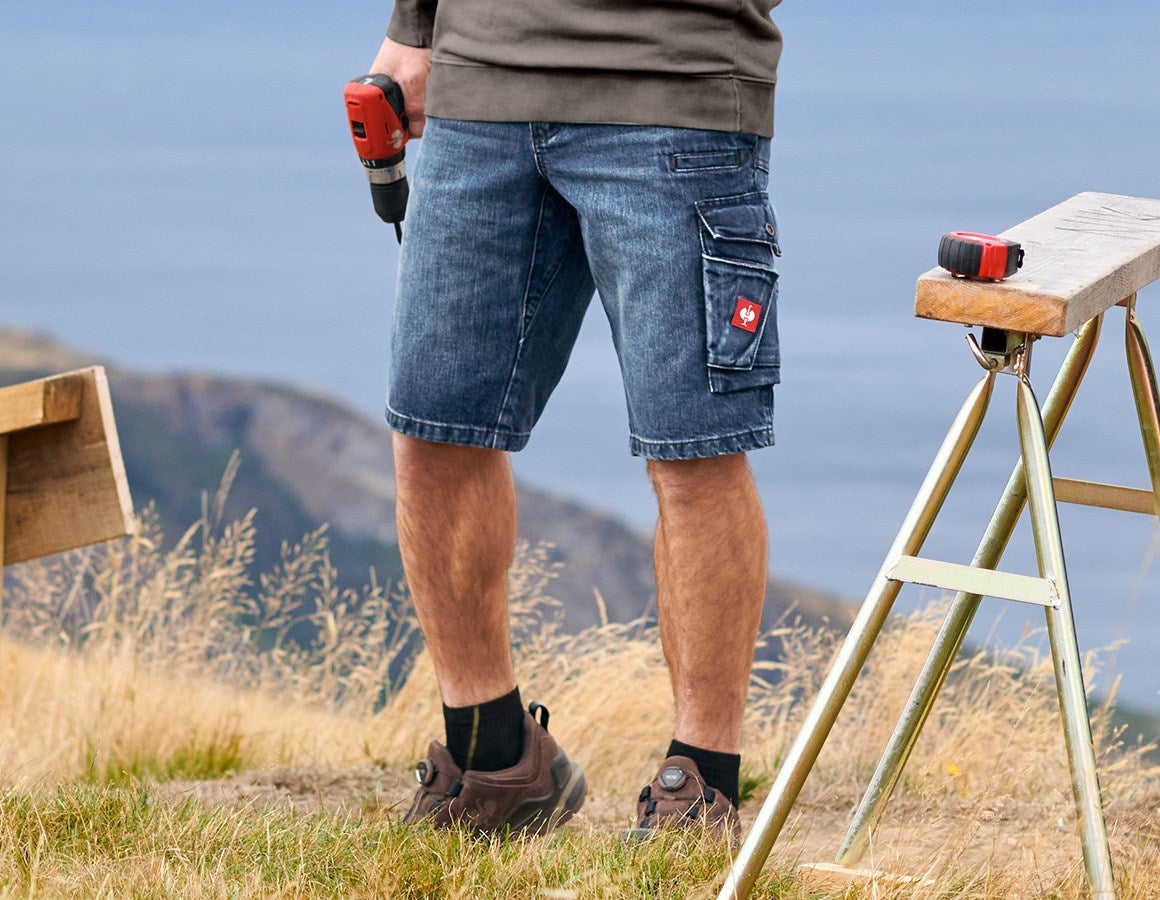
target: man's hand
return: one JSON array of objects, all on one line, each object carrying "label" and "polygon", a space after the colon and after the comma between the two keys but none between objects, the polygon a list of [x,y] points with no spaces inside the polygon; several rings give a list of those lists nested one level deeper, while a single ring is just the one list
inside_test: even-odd
[{"label": "man's hand", "polygon": [[385,38],[370,68],[370,74],[384,74],[390,76],[402,88],[409,125],[410,136],[417,138],[422,136],[425,123],[425,90],[431,63],[431,49],[413,47]]}]

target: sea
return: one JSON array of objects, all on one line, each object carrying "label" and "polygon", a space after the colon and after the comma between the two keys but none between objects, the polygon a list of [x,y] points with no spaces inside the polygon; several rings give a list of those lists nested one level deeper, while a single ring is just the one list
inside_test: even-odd
[{"label": "sea", "polygon": [[[784,367],[776,401],[777,446],[751,455],[770,525],[773,572],[861,602],[958,407],[980,374],[960,325],[918,320],[912,314],[915,277],[934,265],[939,236],[948,230],[1000,231],[1082,190],[1160,197],[1160,93],[1155,90],[1160,14],[1151,0],[1094,5],[1073,0],[830,2],[784,1],[773,13],[784,34],[770,189],[782,232],[780,323]],[[39,330],[113,362],[148,371],[192,370],[285,383],[333,395],[369,417],[382,415],[397,252],[393,231],[373,215],[363,174],[349,141],[341,99],[344,82],[366,71],[389,18],[389,3],[249,0],[228,4],[13,0],[0,13],[0,324]],[[1094,655],[1093,686],[1139,708],[1160,712],[1160,530],[1154,517],[1064,506],[1061,517],[1081,649]],[[606,324],[594,303],[563,379],[530,444],[513,462],[522,481],[614,514],[643,532],[652,528],[656,510],[641,461],[629,456],[623,394]],[[1052,455],[1056,474],[1146,487],[1148,478],[1124,363],[1121,310],[1112,310],[1090,373]],[[967,563],[1017,456],[1013,380],[1004,376],[996,389],[992,413],[923,552]],[[986,599],[969,640],[999,647],[1030,641],[1046,646],[1039,609]],[[1033,380],[1042,397],[1071,338],[1050,338],[1037,344]],[[1003,567],[1034,574],[1035,562],[1025,516]],[[1141,292],[1138,311],[1146,331],[1160,336],[1160,288]],[[939,599],[934,590],[907,587],[898,608],[909,611]]]}]

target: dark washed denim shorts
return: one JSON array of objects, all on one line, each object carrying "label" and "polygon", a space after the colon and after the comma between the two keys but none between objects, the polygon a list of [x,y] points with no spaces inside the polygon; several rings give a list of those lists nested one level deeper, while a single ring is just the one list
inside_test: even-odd
[{"label": "dark washed denim shorts", "polygon": [[387,421],[398,431],[416,438],[515,451],[523,447],[564,369],[595,287],[606,311],[624,382],[633,454],[659,459],[697,458],[749,450],[773,444],[773,386],[779,379],[774,256],[779,254],[775,219],[767,196],[769,139],[750,135],[652,126],[478,122],[429,118],[414,169],[400,264]]}]

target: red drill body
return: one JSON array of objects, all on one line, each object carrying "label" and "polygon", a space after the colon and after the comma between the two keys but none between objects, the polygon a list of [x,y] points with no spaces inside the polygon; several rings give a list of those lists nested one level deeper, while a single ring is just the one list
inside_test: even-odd
[{"label": "red drill body", "polygon": [[354,79],[345,86],[344,97],[348,119],[356,151],[366,171],[370,184],[374,209],[383,221],[394,224],[401,241],[401,223],[405,215],[408,193],[405,171],[405,145],[409,137],[402,90],[388,75],[374,74]]}]

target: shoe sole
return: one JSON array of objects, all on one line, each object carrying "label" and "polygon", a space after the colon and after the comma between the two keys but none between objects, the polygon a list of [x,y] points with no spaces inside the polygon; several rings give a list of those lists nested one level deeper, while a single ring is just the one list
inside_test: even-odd
[{"label": "shoe sole", "polygon": [[583,805],[586,794],[586,779],[580,766],[569,759],[561,750],[551,764],[551,770],[554,788],[550,794],[542,798],[526,800],[509,817],[502,827],[534,834],[541,834],[568,821]]}]

